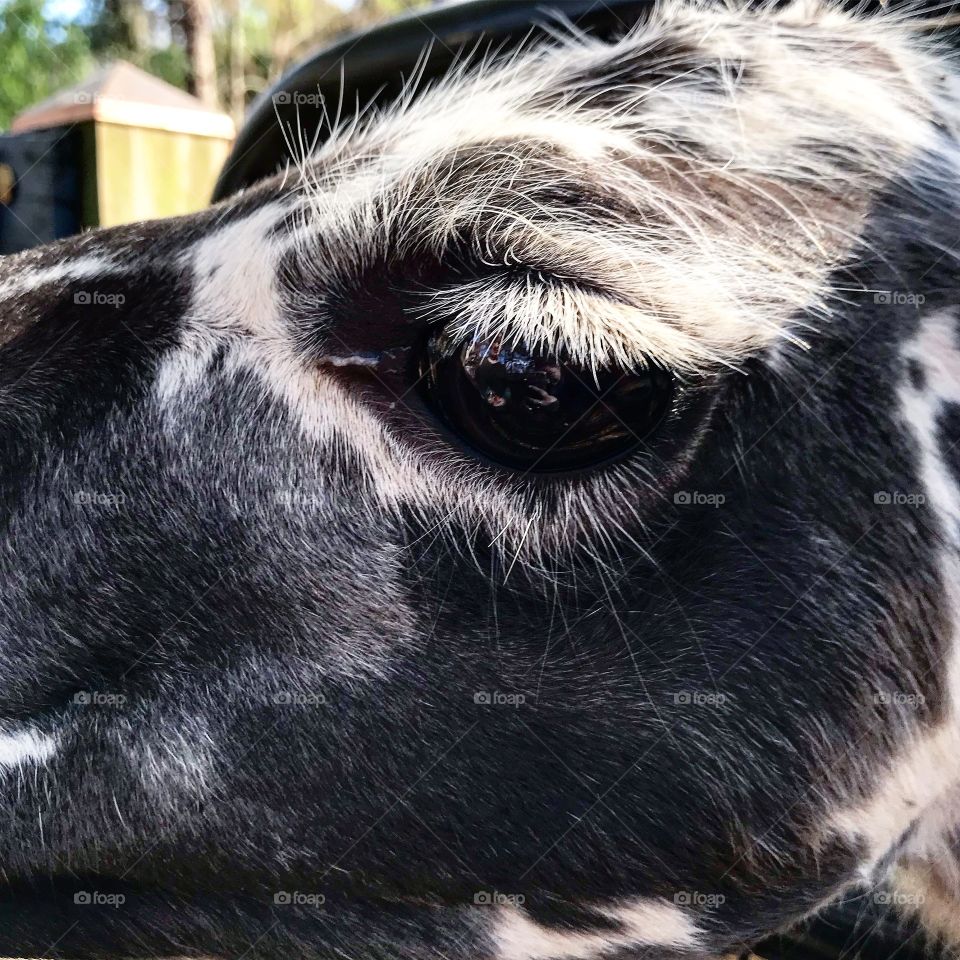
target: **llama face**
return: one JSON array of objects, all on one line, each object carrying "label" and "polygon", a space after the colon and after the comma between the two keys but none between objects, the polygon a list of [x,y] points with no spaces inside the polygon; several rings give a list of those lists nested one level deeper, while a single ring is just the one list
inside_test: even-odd
[{"label": "llama face", "polygon": [[0,795],[4,870],[0,951],[73,956],[211,954],[548,960],[719,956],[804,916],[855,884],[898,880],[936,933],[950,934],[953,835],[959,777],[957,676],[960,357],[956,280],[956,116],[946,62],[906,24],[796,8],[775,16],[670,6],[614,46],[577,40],[477,72],[466,71],[366,125],[345,128],[300,168],[201,215],[88,235],[4,261],[0,393],[4,538],[0,547]]}]

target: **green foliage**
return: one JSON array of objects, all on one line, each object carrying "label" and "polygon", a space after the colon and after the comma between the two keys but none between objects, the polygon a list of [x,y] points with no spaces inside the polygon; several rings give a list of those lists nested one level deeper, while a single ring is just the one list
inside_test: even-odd
[{"label": "green foliage", "polygon": [[150,50],[138,65],[169,83],[182,89],[186,89],[189,72],[189,65],[185,49],[181,46],[172,44],[166,47]]},{"label": "green foliage", "polygon": [[181,13],[177,0],[90,0],[85,13],[86,29],[92,53],[98,62],[105,63],[118,59],[126,60],[180,88],[186,88],[189,68],[186,52],[174,28]]},{"label": "green foliage", "polygon": [[[79,81],[97,65],[122,58],[185,90],[191,69],[184,46],[184,0],[82,0],[75,23],[55,22],[45,15],[45,3],[54,3],[53,9],[63,8],[53,0],[0,0],[0,129],[7,127],[15,114],[64,87]],[[338,34],[359,29],[430,0],[355,0],[352,6],[329,0],[213,0],[213,37],[221,102],[240,123],[246,104],[301,57]]]},{"label": "green foliage", "polygon": [[44,0],[7,0],[0,4],[0,121],[0,129],[6,129],[15,114],[62,88],[78,81],[93,65],[88,39],[79,25],[54,22],[44,17]]}]

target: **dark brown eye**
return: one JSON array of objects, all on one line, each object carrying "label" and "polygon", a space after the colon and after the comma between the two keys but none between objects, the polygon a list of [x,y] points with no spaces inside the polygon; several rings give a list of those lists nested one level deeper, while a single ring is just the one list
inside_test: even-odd
[{"label": "dark brown eye", "polygon": [[563,359],[538,352],[518,342],[495,339],[476,339],[463,345],[449,345],[441,331],[428,340],[423,372],[428,401],[450,428],[479,453],[503,465],[526,472],[570,471],[595,466],[629,453],[647,439],[669,410],[673,393],[673,377],[655,364],[636,372],[611,367],[594,371]]}]

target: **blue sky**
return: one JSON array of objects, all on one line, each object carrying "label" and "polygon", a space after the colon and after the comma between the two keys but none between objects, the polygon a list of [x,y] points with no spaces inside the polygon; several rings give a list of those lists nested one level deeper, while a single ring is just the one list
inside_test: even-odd
[{"label": "blue sky", "polygon": [[77,19],[86,5],[85,0],[48,0],[45,6],[48,13],[51,19],[62,21],[71,21]]},{"label": "blue sky", "polygon": [[[63,22],[68,22],[78,19],[86,6],[86,0],[47,0],[46,9],[51,19]],[[339,7],[348,9],[354,5],[357,0],[331,0]]]}]

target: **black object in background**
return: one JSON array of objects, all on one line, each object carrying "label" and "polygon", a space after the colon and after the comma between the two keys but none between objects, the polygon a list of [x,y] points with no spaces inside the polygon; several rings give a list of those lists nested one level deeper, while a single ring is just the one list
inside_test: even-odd
[{"label": "black object in background", "polygon": [[79,130],[55,128],[0,136],[0,254],[12,253],[79,232],[82,225],[82,196],[79,159],[82,147]]},{"label": "black object in background", "polygon": [[284,136],[293,130],[292,143],[299,143],[296,131],[300,128],[308,145],[318,129],[326,132],[323,103],[329,113],[335,115],[340,102],[346,117],[373,102],[384,104],[396,99],[422,59],[422,84],[443,74],[454,60],[478,48],[510,49],[529,37],[544,36],[543,25],[559,27],[558,15],[597,35],[622,33],[653,5],[653,0],[475,0],[418,10],[358,34],[349,35],[301,62],[254,102],[215,187],[215,201],[282,169],[292,159]]}]

